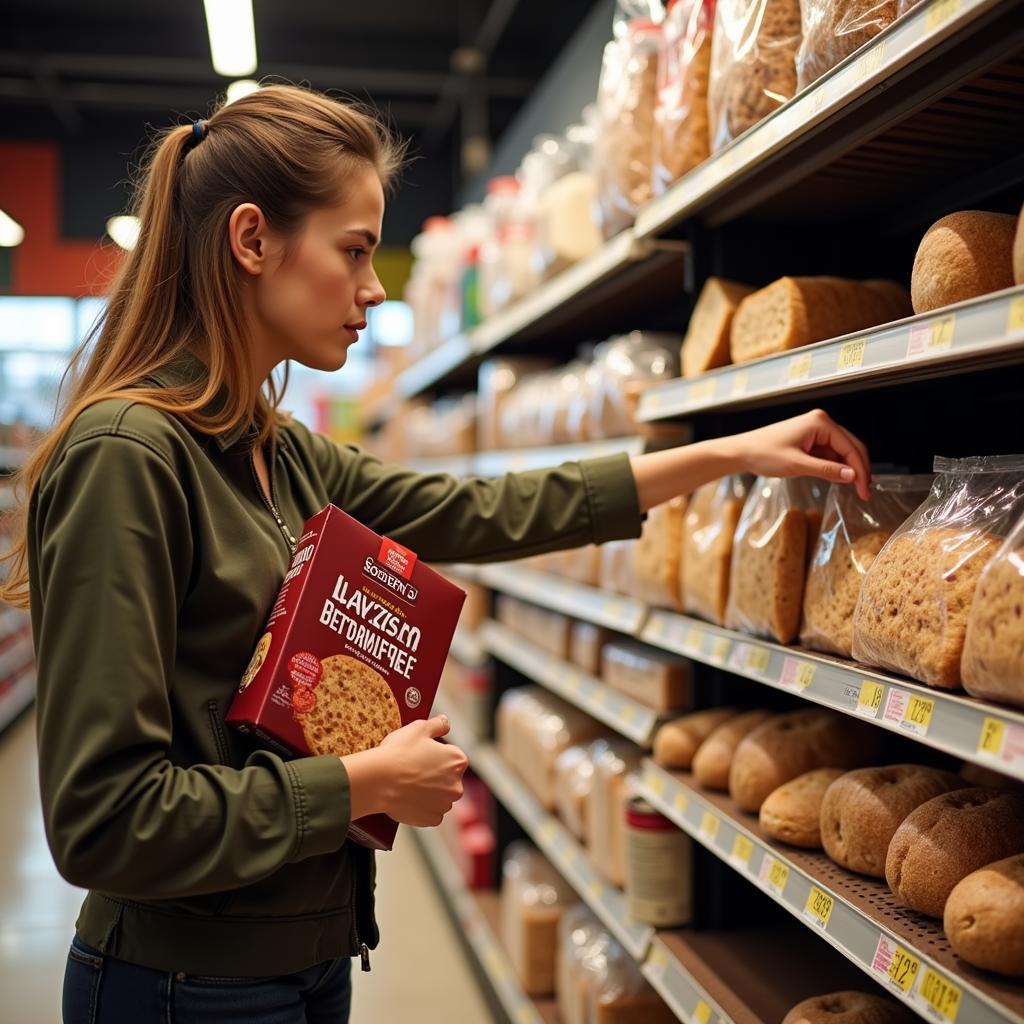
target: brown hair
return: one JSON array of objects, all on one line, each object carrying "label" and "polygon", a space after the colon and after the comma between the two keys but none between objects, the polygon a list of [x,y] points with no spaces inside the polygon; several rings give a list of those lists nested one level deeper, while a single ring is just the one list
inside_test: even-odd
[{"label": "brown hair", "polygon": [[[174,415],[204,434],[218,434],[255,421],[263,442],[275,433],[282,390],[271,376],[260,386],[255,381],[245,332],[233,313],[240,308],[241,278],[229,247],[228,222],[234,208],[247,201],[259,206],[271,230],[288,237],[296,233],[311,210],[340,202],[348,172],[362,164],[374,167],[384,186],[389,187],[403,161],[404,147],[374,114],[355,105],[294,85],[271,85],[215,110],[205,123],[205,136],[198,139],[191,124],[172,127],[157,136],[146,157],[133,205],[141,223],[138,243],[125,259],[112,286],[105,316],[73,357],[66,378],[72,384],[54,429],[42,440],[15,481],[21,498],[16,524],[16,544],[0,558],[11,570],[0,586],[0,599],[26,608],[29,595],[26,542],[28,500],[75,419],[89,406],[108,399],[130,399]],[[209,367],[209,378],[192,387],[158,388],[144,380],[187,350],[199,355]],[[211,416],[208,407],[222,390],[228,397]]]}]

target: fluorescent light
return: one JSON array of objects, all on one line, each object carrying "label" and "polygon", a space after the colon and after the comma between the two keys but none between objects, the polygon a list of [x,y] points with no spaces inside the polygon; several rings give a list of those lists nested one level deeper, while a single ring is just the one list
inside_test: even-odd
[{"label": "fluorescent light", "polygon": [[261,84],[257,81],[252,79],[239,79],[229,84],[226,91],[226,104],[229,104],[243,97],[259,90]]},{"label": "fluorescent light", "polygon": [[140,229],[139,218],[129,215],[112,216],[106,223],[106,230],[111,239],[119,246],[126,250],[133,250],[137,243]]},{"label": "fluorescent light", "polygon": [[8,215],[4,211],[0,210],[0,247],[14,247],[20,245],[24,238],[25,232],[21,225]]},{"label": "fluorescent light", "polygon": [[241,78],[252,74],[257,68],[257,57],[252,6],[252,0],[204,0],[213,67],[218,74],[232,78]]}]

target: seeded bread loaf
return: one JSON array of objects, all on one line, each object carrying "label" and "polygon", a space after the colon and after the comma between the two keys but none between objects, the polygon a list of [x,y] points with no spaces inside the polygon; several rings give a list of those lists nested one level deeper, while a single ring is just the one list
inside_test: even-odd
[{"label": "seeded bread loaf", "polygon": [[803,39],[796,60],[799,90],[807,87],[889,26],[896,18],[896,0],[848,0],[842,4],[832,0],[801,0]]},{"label": "seeded bread loaf", "polygon": [[974,966],[1014,977],[1024,977],[1024,929],[1020,926],[1024,918],[1024,854],[1018,854],[990,864],[966,876],[954,887],[946,903],[944,914],[944,930],[955,952],[963,959]]},{"label": "seeded bread loaf", "polygon": [[603,679],[607,684],[659,712],[664,712],[687,705],[690,701],[692,674],[691,663],[666,652],[635,641],[624,640],[606,644],[603,651]]},{"label": "seeded bread loaf", "polygon": [[685,498],[678,497],[650,510],[635,548],[634,595],[649,604],[674,610],[681,610],[680,592],[683,525],[686,508]]},{"label": "seeded bread loaf", "polygon": [[759,818],[762,829],[770,836],[795,846],[810,849],[821,849],[820,813],[822,801],[829,786],[844,774],[844,769],[824,768],[810,771],[784,784],[770,794],[761,806]]},{"label": "seeded bread loaf", "polygon": [[896,832],[889,846],[886,863],[886,879],[894,895],[907,907],[940,919],[950,892],[966,876],[992,862],[1024,851],[1024,795],[1010,791],[968,788],[941,795],[921,805],[907,817]]},{"label": "seeded bread loaf", "polygon": [[730,331],[734,315],[741,301],[755,289],[748,286],[717,277],[710,277],[702,289],[692,313],[682,347],[681,358],[684,377],[691,378],[713,369],[730,364]]},{"label": "seeded bread loaf", "polygon": [[602,668],[603,648],[613,635],[603,627],[588,622],[578,621],[572,624],[570,642],[570,658],[573,663],[591,675],[600,676]]},{"label": "seeded bread loaf", "polygon": [[810,998],[795,1006],[784,1018],[783,1024],[911,1024],[918,1019],[914,1013],[892,1000],[858,991],[844,991]]},{"label": "seeded bread loaf", "polygon": [[653,760],[663,767],[679,770],[689,770],[699,748],[712,733],[725,722],[737,716],[735,708],[717,708],[688,714],[662,725],[655,735],[653,747]]},{"label": "seeded bread loaf", "polygon": [[830,786],[822,801],[820,819],[821,838],[826,854],[839,865],[852,871],[879,878],[885,878],[886,855],[893,836],[906,817],[917,807],[935,797],[954,790],[968,788],[965,780],[951,773],[920,765],[899,764],[856,770],[845,774]]},{"label": "seeded bread loaf", "polygon": [[707,788],[724,791],[728,790],[730,766],[737,747],[744,737],[772,716],[772,712],[764,710],[753,710],[736,714],[717,726],[700,745],[692,759],[692,771],[697,782]]}]

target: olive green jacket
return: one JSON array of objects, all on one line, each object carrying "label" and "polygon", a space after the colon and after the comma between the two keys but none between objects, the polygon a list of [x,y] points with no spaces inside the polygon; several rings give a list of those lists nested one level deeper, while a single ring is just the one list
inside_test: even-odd
[{"label": "olive green jacket", "polygon": [[[297,423],[282,428],[270,461],[273,495],[284,523],[279,526],[259,487],[252,460],[253,432],[211,438],[191,431],[175,418],[138,403],[105,400],[79,416],[31,497],[29,524],[31,606],[38,667],[38,734],[45,831],[57,866],[68,882],[90,889],[77,924],[82,939],[109,955],[156,969],[214,976],[276,976],[376,945],[373,854],[346,841],[350,805],[346,770],[334,755],[284,760],[222,721],[290,561],[288,534],[299,537],[303,522],[331,502],[430,561],[499,560],[638,535],[641,520],[634,478],[624,455],[487,480],[408,472],[313,433]],[[153,376],[162,387],[194,380],[203,366],[189,359]]]}]

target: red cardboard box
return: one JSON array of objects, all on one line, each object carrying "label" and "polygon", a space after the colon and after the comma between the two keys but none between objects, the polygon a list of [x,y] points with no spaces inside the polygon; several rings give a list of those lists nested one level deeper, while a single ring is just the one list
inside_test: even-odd
[{"label": "red cardboard box", "polygon": [[[257,736],[286,755],[349,754],[376,746],[392,730],[429,715],[466,594],[420,561],[414,553],[367,528],[331,504],[306,523],[291,565],[225,721]],[[378,849],[392,849],[398,824],[383,814],[354,821],[348,833],[354,841]]]}]

